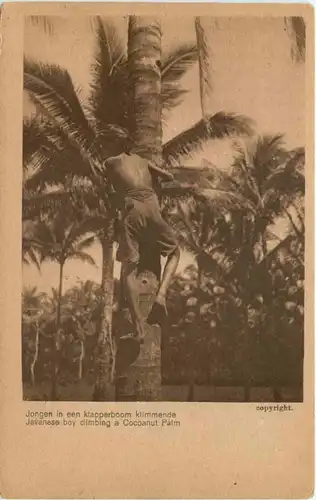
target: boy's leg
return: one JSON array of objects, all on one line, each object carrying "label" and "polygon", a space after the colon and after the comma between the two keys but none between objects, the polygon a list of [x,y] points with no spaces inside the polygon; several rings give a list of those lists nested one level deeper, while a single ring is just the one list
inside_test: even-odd
[{"label": "boy's leg", "polygon": [[139,306],[137,290],[137,276],[139,256],[139,234],[139,223],[137,213],[134,209],[130,209],[124,217],[121,232],[117,258],[122,264],[122,278],[124,293],[131,317],[132,322],[135,329],[132,336],[127,334],[127,337],[141,341],[144,337],[144,321]]},{"label": "boy's leg", "polygon": [[168,256],[166,264],[163,273],[162,279],[157,293],[156,302],[160,303],[165,306],[166,295],[170,284],[176,272],[178,265],[180,257],[180,251],[177,246],[172,253]]},{"label": "boy's leg", "polygon": [[164,269],[162,278],[157,294],[155,301],[147,319],[148,324],[157,324],[161,326],[164,324],[167,318],[166,295],[170,284],[176,272],[180,257],[180,251],[177,246],[169,255]]},{"label": "boy's leg", "polygon": [[144,329],[144,323],[140,309],[138,300],[137,291],[137,264],[133,263],[126,263],[122,262],[122,274],[123,282],[126,298],[129,308],[132,320],[136,330],[135,338],[140,341],[143,339],[145,334]]}]

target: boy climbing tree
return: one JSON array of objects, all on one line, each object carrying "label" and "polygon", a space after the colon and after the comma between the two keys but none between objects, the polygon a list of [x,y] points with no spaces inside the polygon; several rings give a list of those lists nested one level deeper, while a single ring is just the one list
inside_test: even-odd
[{"label": "boy climbing tree", "polygon": [[106,166],[108,179],[114,189],[117,205],[121,213],[121,225],[117,258],[122,264],[122,275],[124,291],[128,304],[135,331],[127,338],[141,343],[145,335],[144,320],[138,303],[137,290],[137,275],[140,258],[140,249],[146,249],[146,244],[151,247],[157,247],[161,256],[168,257],[155,300],[146,322],[152,325],[156,324],[162,326],[167,317],[166,294],[171,281],[176,272],[180,256],[180,251],[172,229],[163,218],[160,211],[159,201],[154,187],[157,181],[173,181],[173,175],[161,168],[136,154],[128,153],[107,159]]}]

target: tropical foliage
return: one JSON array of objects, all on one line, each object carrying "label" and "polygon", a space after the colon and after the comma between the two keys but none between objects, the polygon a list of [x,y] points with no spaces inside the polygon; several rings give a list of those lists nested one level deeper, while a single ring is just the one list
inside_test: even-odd
[{"label": "tropical foliage", "polygon": [[[153,108],[149,120],[143,108],[149,104],[131,83],[138,70],[148,77],[148,68],[138,67],[137,50],[141,48],[137,39],[141,31],[134,17],[129,22],[129,45],[125,48],[116,29],[108,21],[98,18],[93,21],[96,37],[95,50],[88,98],[83,99],[68,71],[60,66],[25,59],[24,87],[35,111],[23,123],[23,219],[22,258],[25,265],[34,265],[40,270],[45,261],[55,261],[59,267],[59,286],[49,294],[41,294],[35,288],[23,290],[22,307],[23,378],[31,398],[91,399],[98,389],[105,383],[105,366],[114,366],[115,348],[112,332],[117,326],[120,285],[113,278],[114,248],[117,237],[117,212],[108,184],[104,163],[107,158],[136,146],[161,155],[166,167],[174,171],[179,182],[161,187],[163,214],[175,228],[181,246],[191,257],[193,264],[175,278],[169,293],[170,325],[163,338],[163,378],[166,385],[184,385],[188,387],[188,400],[195,399],[195,385],[238,385],[245,388],[245,400],[250,398],[249,387],[268,386],[274,389],[274,399],[279,400],[282,386],[292,386],[296,392],[294,398],[300,399],[302,386],[304,294],[304,148],[288,150],[282,135],[254,136],[254,124],[250,118],[221,110],[210,110],[212,78],[206,35],[201,19],[195,19],[197,45],[182,44],[162,55],[155,72],[164,122],[187,95],[182,79],[195,63],[199,66],[202,119],[163,144],[157,133],[164,123],[150,123],[160,118]],[[203,172],[181,167],[182,160],[199,151],[211,140],[235,137],[232,163],[225,171],[205,160]],[[70,258],[96,265],[89,251],[97,241],[102,250],[102,266],[99,283],[83,282],[64,292],[64,265]],[[292,18],[288,21],[297,34],[296,47],[304,53],[304,36],[301,21]],[[159,24],[153,21],[150,28],[152,37],[159,36]],[[68,387],[77,387],[79,392],[60,395]],[[80,395],[80,388],[85,386],[88,394]],[[43,20],[34,18],[31,22],[40,24]],[[146,127],[152,134],[144,137]]]}]

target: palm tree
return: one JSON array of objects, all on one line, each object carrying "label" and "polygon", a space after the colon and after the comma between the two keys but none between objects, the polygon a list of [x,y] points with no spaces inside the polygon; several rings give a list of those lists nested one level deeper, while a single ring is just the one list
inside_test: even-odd
[{"label": "palm tree", "polygon": [[86,351],[86,340],[87,336],[94,336],[97,331],[97,326],[100,316],[100,302],[99,298],[100,294],[100,287],[95,283],[89,280],[79,283],[66,292],[65,297],[66,306],[63,309],[63,321],[71,325],[71,330],[75,339],[80,345],[80,354],[78,360],[78,380],[82,379],[83,375],[83,367]]},{"label": "palm tree", "polygon": [[[244,317],[244,326],[245,354],[250,353],[250,334],[248,326],[248,310],[257,294],[265,289],[264,283],[268,280],[268,266],[270,229],[291,205],[296,198],[304,194],[305,183],[302,168],[304,161],[304,151],[301,147],[290,152],[285,149],[282,136],[261,136],[247,148],[237,147],[236,157],[230,174],[226,176],[222,172],[220,175],[222,183],[234,183],[236,189],[248,202],[252,208],[252,213],[245,217],[241,217],[237,214],[233,215],[231,220],[230,241],[232,246],[239,248],[233,257],[230,271],[226,274],[225,281],[236,285],[243,303]],[[246,389],[246,398],[249,397],[249,386],[251,379],[251,373],[246,373],[247,382]]]},{"label": "palm tree", "polygon": [[[102,180],[97,174],[98,168],[102,168],[104,159],[123,150],[130,135],[130,128],[133,121],[129,106],[128,77],[131,65],[114,28],[107,24],[105,25],[98,19],[97,24],[97,37],[98,45],[93,72],[93,78],[88,106],[83,106],[67,71],[55,66],[42,65],[26,60],[24,85],[40,113],[40,117],[26,121],[24,125],[24,153],[25,163],[32,166],[32,174],[27,183],[28,189],[42,190],[52,185],[71,185],[74,180],[82,179],[93,184],[97,196],[102,199],[107,216],[107,221],[103,246],[104,253],[103,264],[104,290],[110,290],[111,272],[113,265],[113,214],[107,194],[106,178]],[[242,117],[227,113],[218,113],[208,120],[209,128],[202,120],[166,143],[163,148],[164,161],[168,165],[173,164],[185,155],[198,150],[206,140],[225,136],[231,133],[250,133],[249,121]],[[187,91],[180,86],[180,80],[187,70],[196,60],[197,54],[194,46],[184,45],[161,57],[161,97],[164,119],[170,110],[180,103]],[[100,339],[101,343],[110,336],[106,328],[110,328],[111,323],[110,316],[104,313],[104,325]],[[107,293],[108,307],[110,312],[111,293]]]},{"label": "palm tree", "polygon": [[[22,294],[22,325],[23,331],[26,326],[35,327],[35,333],[34,350],[31,362],[29,367],[30,371],[31,381],[32,385],[35,385],[35,368],[38,358],[39,354],[40,332],[40,326],[39,322],[41,317],[45,311],[44,302],[46,298],[46,294],[37,291],[37,287],[24,287]],[[23,351],[23,358],[25,357],[25,353]]]},{"label": "palm tree", "polygon": [[[238,146],[234,163],[230,172],[220,171],[213,165],[207,166],[212,188],[212,204],[190,200],[186,204],[178,203],[177,209],[171,217],[179,234],[179,240],[184,248],[196,256],[198,290],[203,286],[203,275],[206,271],[222,289],[225,294],[236,296],[236,286],[238,299],[242,298],[244,309],[244,319],[245,341],[247,341],[248,317],[248,309],[257,292],[263,285],[269,257],[269,240],[271,236],[271,227],[284,213],[289,220],[294,234],[302,234],[302,216],[296,217],[298,222],[294,222],[290,209],[296,198],[304,193],[304,177],[303,173],[304,153],[302,147],[288,152],[284,146],[282,136],[264,136],[259,138],[247,149]],[[198,319],[200,308],[199,293],[197,293],[197,309],[196,314]],[[246,344],[245,351],[249,350]]]},{"label": "palm tree", "polygon": [[304,148],[299,148],[289,151],[285,149],[283,136],[279,135],[272,136],[266,135],[259,138],[247,148],[238,146],[231,174],[238,190],[249,202],[253,206],[254,212],[248,228],[248,243],[244,248],[244,252],[256,246],[259,253],[258,259],[262,260],[267,254],[268,250],[267,245],[268,229],[271,224],[289,208],[298,196],[304,195],[305,187],[305,182],[303,169],[305,158]]},{"label": "palm tree", "polygon": [[87,236],[89,229],[85,221],[79,221],[74,218],[74,213],[71,213],[70,208],[67,215],[63,209],[54,214],[50,218],[46,216],[44,220],[38,222],[34,230],[34,234],[36,241],[40,243],[40,263],[47,261],[57,262],[59,265],[59,281],[57,301],[56,322],[56,330],[54,342],[54,368],[52,388],[52,399],[55,400],[57,396],[58,358],[59,352],[59,337],[61,325],[61,304],[63,289],[63,275],[65,263],[70,259],[78,259],[82,262],[87,262],[95,266],[93,258],[86,252],[93,244],[95,240],[95,236]]},{"label": "palm tree", "polygon": [[191,325],[190,344],[190,356],[192,360],[192,365],[190,369],[188,382],[189,390],[188,400],[194,400],[195,371],[198,363],[197,344],[196,340],[201,334],[203,320],[201,313],[206,294],[210,295],[207,289],[210,285],[210,274],[212,283],[212,295],[215,296],[220,288],[219,286],[231,265],[231,261],[223,233],[223,227],[227,224],[226,218],[233,208],[245,214],[250,210],[245,199],[232,191],[217,189],[213,187],[208,194],[207,201],[194,198],[187,199],[186,203],[178,202],[175,211],[170,215],[170,219],[176,230],[181,247],[195,257],[195,269],[191,274],[191,278],[195,278],[194,293],[195,306],[194,311],[194,329]]},{"label": "palm tree", "polygon": [[[33,166],[33,174],[27,183],[28,189],[42,189],[52,184],[57,185],[74,176],[95,181],[94,170],[95,164],[100,164],[104,158],[120,152],[124,142],[128,136],[128,69],[127,54],[115,30],[108,22],[105,26],[98,18],[97,25],[97,49],[92,69],[93,77],[88,104],[83,110],[68,72],[59,68],[26,62],[25,69],[25,88],[29,90],[33,100],[38,108],[45,111],[45,118],[26,121],[24,125],[24,155],[25,163]],[[103,201],[102,214],[105,218],[103,235],[101,242],[103,252],[102,279],[102,287],[104,291],[105,308],[100,338],[101,345],[110,336],[107,330],[111,325],[111,289],[113,262],[113,217],[109,216],[109,205],[107,198],[106,182],[98,182],[94,189],[98,204]],[[180,78],[197,58],[194,46],[184,45],[166,54],[163,60],[164,84],[162,93],[165,113],[179,102],[186,92],[179,85]],[[87,120],[88,113],[92,114],[92,121]]]},{"label": "palm tree", "polygon": [[40,244],[34,240],[34,236],[33,234],[34,228],[34,224],[32,224],[23,222],[22,227],[22,262],[27,265],[32,264],[36,266],[39,271],[40,269],[40,265],[38,255],[36,251],[40,246]]}]

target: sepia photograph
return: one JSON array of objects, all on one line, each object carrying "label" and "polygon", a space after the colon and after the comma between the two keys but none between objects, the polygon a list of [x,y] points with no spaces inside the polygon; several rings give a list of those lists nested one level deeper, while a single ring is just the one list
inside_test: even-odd
[{"label": "sepia photograph", "polygon": [[23,105],[22,266],[23,270],[21,332],[21,370],[24,401],[121,402],[143,402],[302,403],[304,399],[304,308],[306,99],[305,22],[303,17],[265,16],[241,16],[67,15],[29,15],[24,18]]}]

